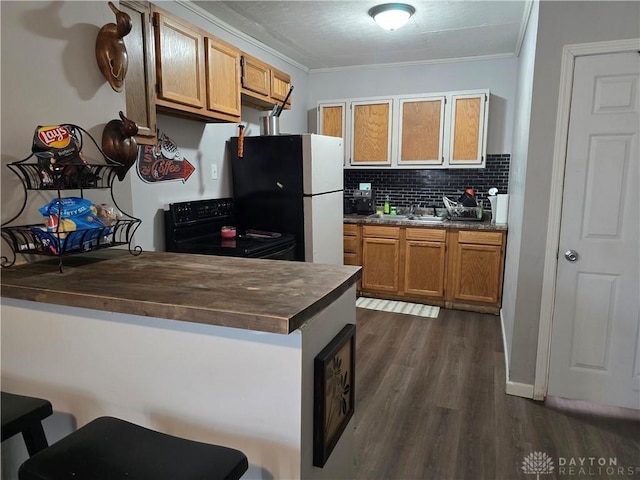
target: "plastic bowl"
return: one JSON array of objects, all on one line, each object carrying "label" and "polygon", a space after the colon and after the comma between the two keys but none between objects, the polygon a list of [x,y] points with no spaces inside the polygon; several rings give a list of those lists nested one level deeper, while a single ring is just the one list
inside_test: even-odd
[{"label": "plastic bowl", "polygon": [[221,228],[221,232],[222,238],[230,239],[236,237],[236,228],[233,226],[224,226]]}]

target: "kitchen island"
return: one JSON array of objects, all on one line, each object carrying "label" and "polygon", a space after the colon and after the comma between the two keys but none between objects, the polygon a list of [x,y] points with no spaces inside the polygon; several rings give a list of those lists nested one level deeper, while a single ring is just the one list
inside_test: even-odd
[{"label": "kitchen island", "polygon": [[[101,415],[111,415],[178,436],[239,449],[248,456],[250,467],[244,478],[352,478],[353,459],[353,419],[347,427],[323,469],[313,466],[313,359],[347,323],[355,323],[355,283],[360,276],[359,268],[294,262],[151,252],[134,257],[124,250],[113,249],[65,257],[63,274],[58,272],[57,258],[2,270],[2,390],[47,398],[52,402],[55,414],[43,423],[50,443]],[[19,439],[3,443],[2,478],[14,478],[25,453]]]}]

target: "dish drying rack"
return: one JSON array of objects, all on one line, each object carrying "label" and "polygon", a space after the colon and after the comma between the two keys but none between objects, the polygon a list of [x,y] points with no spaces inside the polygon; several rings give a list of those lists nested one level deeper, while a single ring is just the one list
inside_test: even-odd
[{"label": "dish drying rack", "polygon": [[443,195],[443,201],[447,211],[447,218],[450,220],[477,221],[483,221],[483,208],[481,203],[477,206],[469,207],[471,206],[465,206],[461,203],[453,200]]}]

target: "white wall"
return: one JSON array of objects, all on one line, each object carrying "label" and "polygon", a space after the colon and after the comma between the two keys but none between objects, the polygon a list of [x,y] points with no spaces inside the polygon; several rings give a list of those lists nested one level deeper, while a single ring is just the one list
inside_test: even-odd
[{"label": "white wall", "polygon": [[[188,439],[237,448],[248,456],[251,467],[246,478],[296,478],[300,469],[301,367],[302,334],[298,331],[288,336],[222,327],[8,299],[2,299],[2,385],[7,391],[49,399],[54,407],[54,415],[42,422],[50,444],[99,416],[110,415],[153,429]],[[10,451],[3,450],[3,478],[16,479],[17,466],[26,459],[21,453],[24,441],[17,435]]]},{"label": "white wall", "polygon": [[[100,144],[103,127],[109,120],[118,118],[118,111],[125,110],[124,94],[117,93],[111,89],[97,67],[95,56],[95,39],[101,26],[114,20],[114,15],[105,3],[85,2],[4,2],[0,3],[2,53],[1,58],[1,132],[0,141],[1,157],[0,176],[2,184],[1,214],[3,222],[18,213],[24,197],[18,178],[4,165],[28,157],[35,128],[40,125],[53,125],[61,123],[74,123],[89,131]],[[30,192],[28,205],[22,220],[26,223],[42,222],[42,218],[36,211],[53,196],[39,192]],[[116,182],[118,202],[122,209],[131,212],[130,175],[122,183]],[[88,197],[95,202],[107,201],[108,197],[105,191],[92,191]],[[100,158],[88,146],[86,158],[96,160]],[[6,244],[2,241],[2,253],[7,254]],[[85,138],[85,146],[90,142]]]},{"label": "white wall", "polygon": [[491,94],[487,148],[487,154],[511,153],[518,58],[510,58],[457,62],[369,68],[339,69],[324,72],[320,71],[310,71],[309,82],[310,129],[315,130],[315,108],[318,101],[323,100],[404,94],[413,94],[490,88]]},{"label": "white wall", "polygon": [[517,272],[510,271],[509,278],[517,283],[511,318],[505,320],[513,323],[510,365],[511,380],[522,383],[534,384],[536,352],[537,347],[544,260],[545,255],[554,255],[558,252],[545,252],[548,214],[562,51],[563,45],[634,38],[640,38],[640,2],[560,2],[542,1],[539,8],[538,28],[527,156],[520,165],[526,164],[526,175],[524,179],[523,192],[511,192],[517,195],[523,195],[521,222],[510,226],[510,237],[516,227],[521,240],[519,252],[511,252],[509,261],[518,256]]},{"label": "white wall", "polygon": [[533,87],[533,79],[537,36],[538,30],[538,16],[539,4],[537,0],[533,5],[519,58],[517,90],[515,105],[515,118],[513,132],[513,146],[510,165],[509,189],[510,193],[508,222],[509,226],[504,275],[502,314],[507,359],[512,357],[512,340],[515,318],[514,312],[518,284],[517,277],[519,262],[519,256],[522,240],[522,221],[523,215],[527,160],[527,151],[529,144],[529,132]]}]

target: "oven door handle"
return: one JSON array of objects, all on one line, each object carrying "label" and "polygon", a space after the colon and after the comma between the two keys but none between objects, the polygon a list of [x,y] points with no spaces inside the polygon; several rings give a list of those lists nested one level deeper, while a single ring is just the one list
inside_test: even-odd
[{"label": "oven door handle", "polygon": [[283,249],[274,251],[270,253],[263,256],[259,256],[258,258],[267,259],[274,259],[293,260],[295,257],[294,253],[295,249],[295,244]]}]

